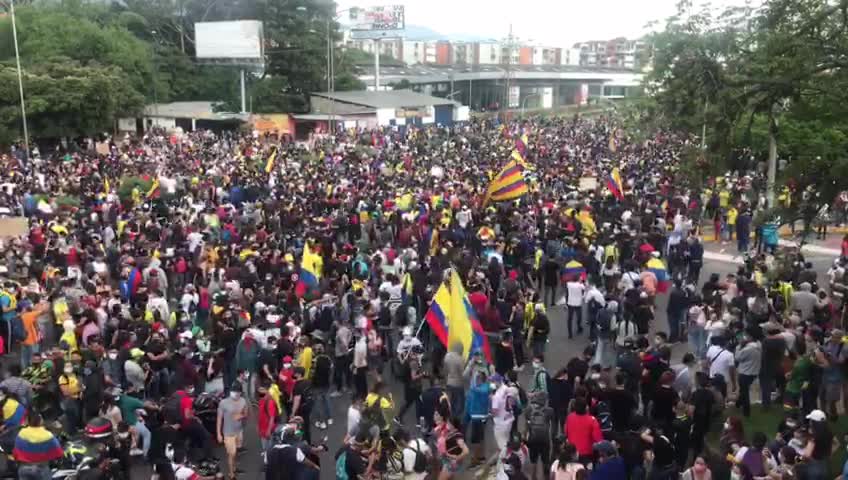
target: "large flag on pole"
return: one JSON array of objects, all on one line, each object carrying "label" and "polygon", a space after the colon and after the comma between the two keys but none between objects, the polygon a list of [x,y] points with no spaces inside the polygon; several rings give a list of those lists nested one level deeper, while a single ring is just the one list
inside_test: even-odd
[{"label": "large flag on pole", "polygon": [[619,200],[623,200],[624,196],[624,189],[619,169],[616,166],[610,173],[607,180],[607,186],[613,195]]},{"label": "large flag on pole", "polygon": [[274,169],[276,157],[278,152],[278,148],[274,148],[272,153],[269,156],[266,161],[266,163],[264,169],[266,173],[270,173]]},{"label": "large flag on pole", "polygon": [[295,289],[295,293],[299,298],[314,290],[318,287],[323,267],[323,258],[318,254],[312,251],[307,241],[304,246],[298,279]]},{"label": "large flag on pole", "polygon": [[529,189],[523,175],[523,167],[513,159],[504,168],[492,181],[488,188],[484,205],[491,201],[506,201],[516,199],[527,193]]},{"label": "large flag on pole", "polygon": [[472,306],[468,300],[467,295],[461,280],[456,271],[452,269],[450,281],[450,313],[448,319],[448,349],[457,342],[463,345],[463,353],[466,361],[472,352],[482,352],[489,363],[493,362],[487,338]]},{"label": "large flag on pole", "polygon": [[493,361],[490,347],[484,331],[468,298],[459,276],[456,271],[452,271],[449,280],[441,284],[435,295],[425,318],[436,338],[448,349],[457,342],[463,346],[463,353],[466,359],[474,352],[482,352],[489,364]]}]

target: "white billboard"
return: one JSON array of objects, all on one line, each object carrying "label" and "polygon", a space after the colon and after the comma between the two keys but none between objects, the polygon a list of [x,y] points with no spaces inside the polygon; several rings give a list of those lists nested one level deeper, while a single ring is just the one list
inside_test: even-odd
[{"label": "white billboard", "polygon": [[520,86],[513,85],[509,87],[508,96],[508,108],[516,108],[520,106]]},{"label": "white billboard", "polygon": [[403,5],[391,5],[387,6],[378,6],[372,7],[351,9],[350,13],[351,29],[353,31],[365,32],[401,30],[405,30],[405,14]]},{"label": "white billboard", "polygon": [[261,60],[263,56],[263,25],[261,21],[254,21],[237,21],[203,22],[195,24],[196,58],[201,59],[224,59]]}]

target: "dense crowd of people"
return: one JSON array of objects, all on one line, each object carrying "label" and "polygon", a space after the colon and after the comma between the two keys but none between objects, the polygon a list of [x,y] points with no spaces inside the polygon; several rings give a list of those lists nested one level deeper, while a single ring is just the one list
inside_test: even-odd
[{"label": "dense crowd of people", "polygon": [[[0,349],[7,355],[5,380],[0,384],[1,442],[10,443],[20,478],[51,479],[50,463],[68,456],[62,444],[80,432],[97,445],[97,466],[118,458],[120,467],[98,469],[95,474],[129,478],[133,458],[144,457],[159,479],[193,480],[210,477],[197,468],[223,445],[223,474],[234,479],[247,444],[261,452],[268,480],[319,478],[321,471],[335,469],[336,479],[402,478],[447,480],[489,470],[498,479],[610,480],[834,478],[827,461],[839,443],[830,427],[848,398],[842,324],[846,257],[837,260],[825,279],[797,252],[777,252],[777,224],[754,220],[766,209],[757,171],[709,179],[704,188],[683,184],[680,158],[690,139],[666,131],[636,142],[610,119],[527,119],[499,124],[484,120],[450,127],[344,130],[303,143],[266,134],[150,131],[144,137],[107,138],[107,153],[74,144],[26,162],[9,156],[0,191],[0,212],[28,218],[28,234],[3,238]],[[468,304],[487,339],[468,352],[461,344],[443,345],[425,317],[436,291],[454,272],[463,280]],[[742,265],[730,275],[703,274],[705,229],[723,241],[736,240]],[[488,185],[514,155],[519,155],[528,192],[514,201],[487,202]],[[585,338],[585,349],[561,366],[550,361],[553,312],[562,315],[569,337]],[[780,418],[768,431],[744,431],[756,383],[763,409]],[[346,436],[331,451],[316,437],[336,422],[345,422]],[[687,344],[680,363],[672,362],[672,346]],[[620,171],[621,185],[607,185],[613,170]],[[391,394],[394,386],[402,386],[402,401]]]}]

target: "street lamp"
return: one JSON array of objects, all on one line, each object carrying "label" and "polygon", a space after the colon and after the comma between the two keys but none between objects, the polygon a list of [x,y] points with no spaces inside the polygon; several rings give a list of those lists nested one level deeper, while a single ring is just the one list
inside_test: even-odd
[{"label": "street lamp", "polygon": [[25,101],[23,85],[22,74],[16,25],[16,20],[14,6],[14,0],[10,0],[10,12],[13,35],[13,39],[15,54],[21,108],[24,142],[25,161],[29,159],[29,140]]}]

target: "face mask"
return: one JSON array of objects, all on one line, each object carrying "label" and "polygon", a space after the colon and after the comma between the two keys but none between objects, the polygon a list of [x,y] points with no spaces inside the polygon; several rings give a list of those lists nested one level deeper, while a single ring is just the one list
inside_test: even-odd
[{"label": "face mask", "polygon": [[239,398],[240,397],[240,393],[236,391],[231,391],[229,394],[230,398],[235,400]]},{"label": "face mask", "polygon": [[732,426],[728,423],[724,423],[723,427],[725,431],[726,430],[729,430],[731,427]]},{"label": "face mask", "polygon": [[592,373],[590,376],[590,377],[592,380],[596,380],[600,379],[601,376],[600,373]]},{"label": "face mask", "polygon": [[116,353],[109,353],[108,355],[109,359],[114,360],[116,360],[118,356],[118,354]]},{"label": "face mask", "polygon": [[292,364],[288,363],[284,363],[286,364],[283,364],[283,368],[287,369],[291,368]]},{"label": "face mask", "polygon": [[87,376],[92,374],[92,369],[88,368],[84,368],[83,370],[83,374]]},{"label": "face mask", "polygon": [[538,362],[533,362],[533,368],[538,370],[542,368],[542,364]]},{"label": "face mask", "polygon": [[73,371],[73,367],[67,367],[65,368],[64,369],[64,373],[70,375],[68,374],[72,374],[74,370]]},{"label": "face mask", "polygon": [[742,479],[741,474],[740,474],[736,472],[731,472],[730,480],[740,480]]}]

